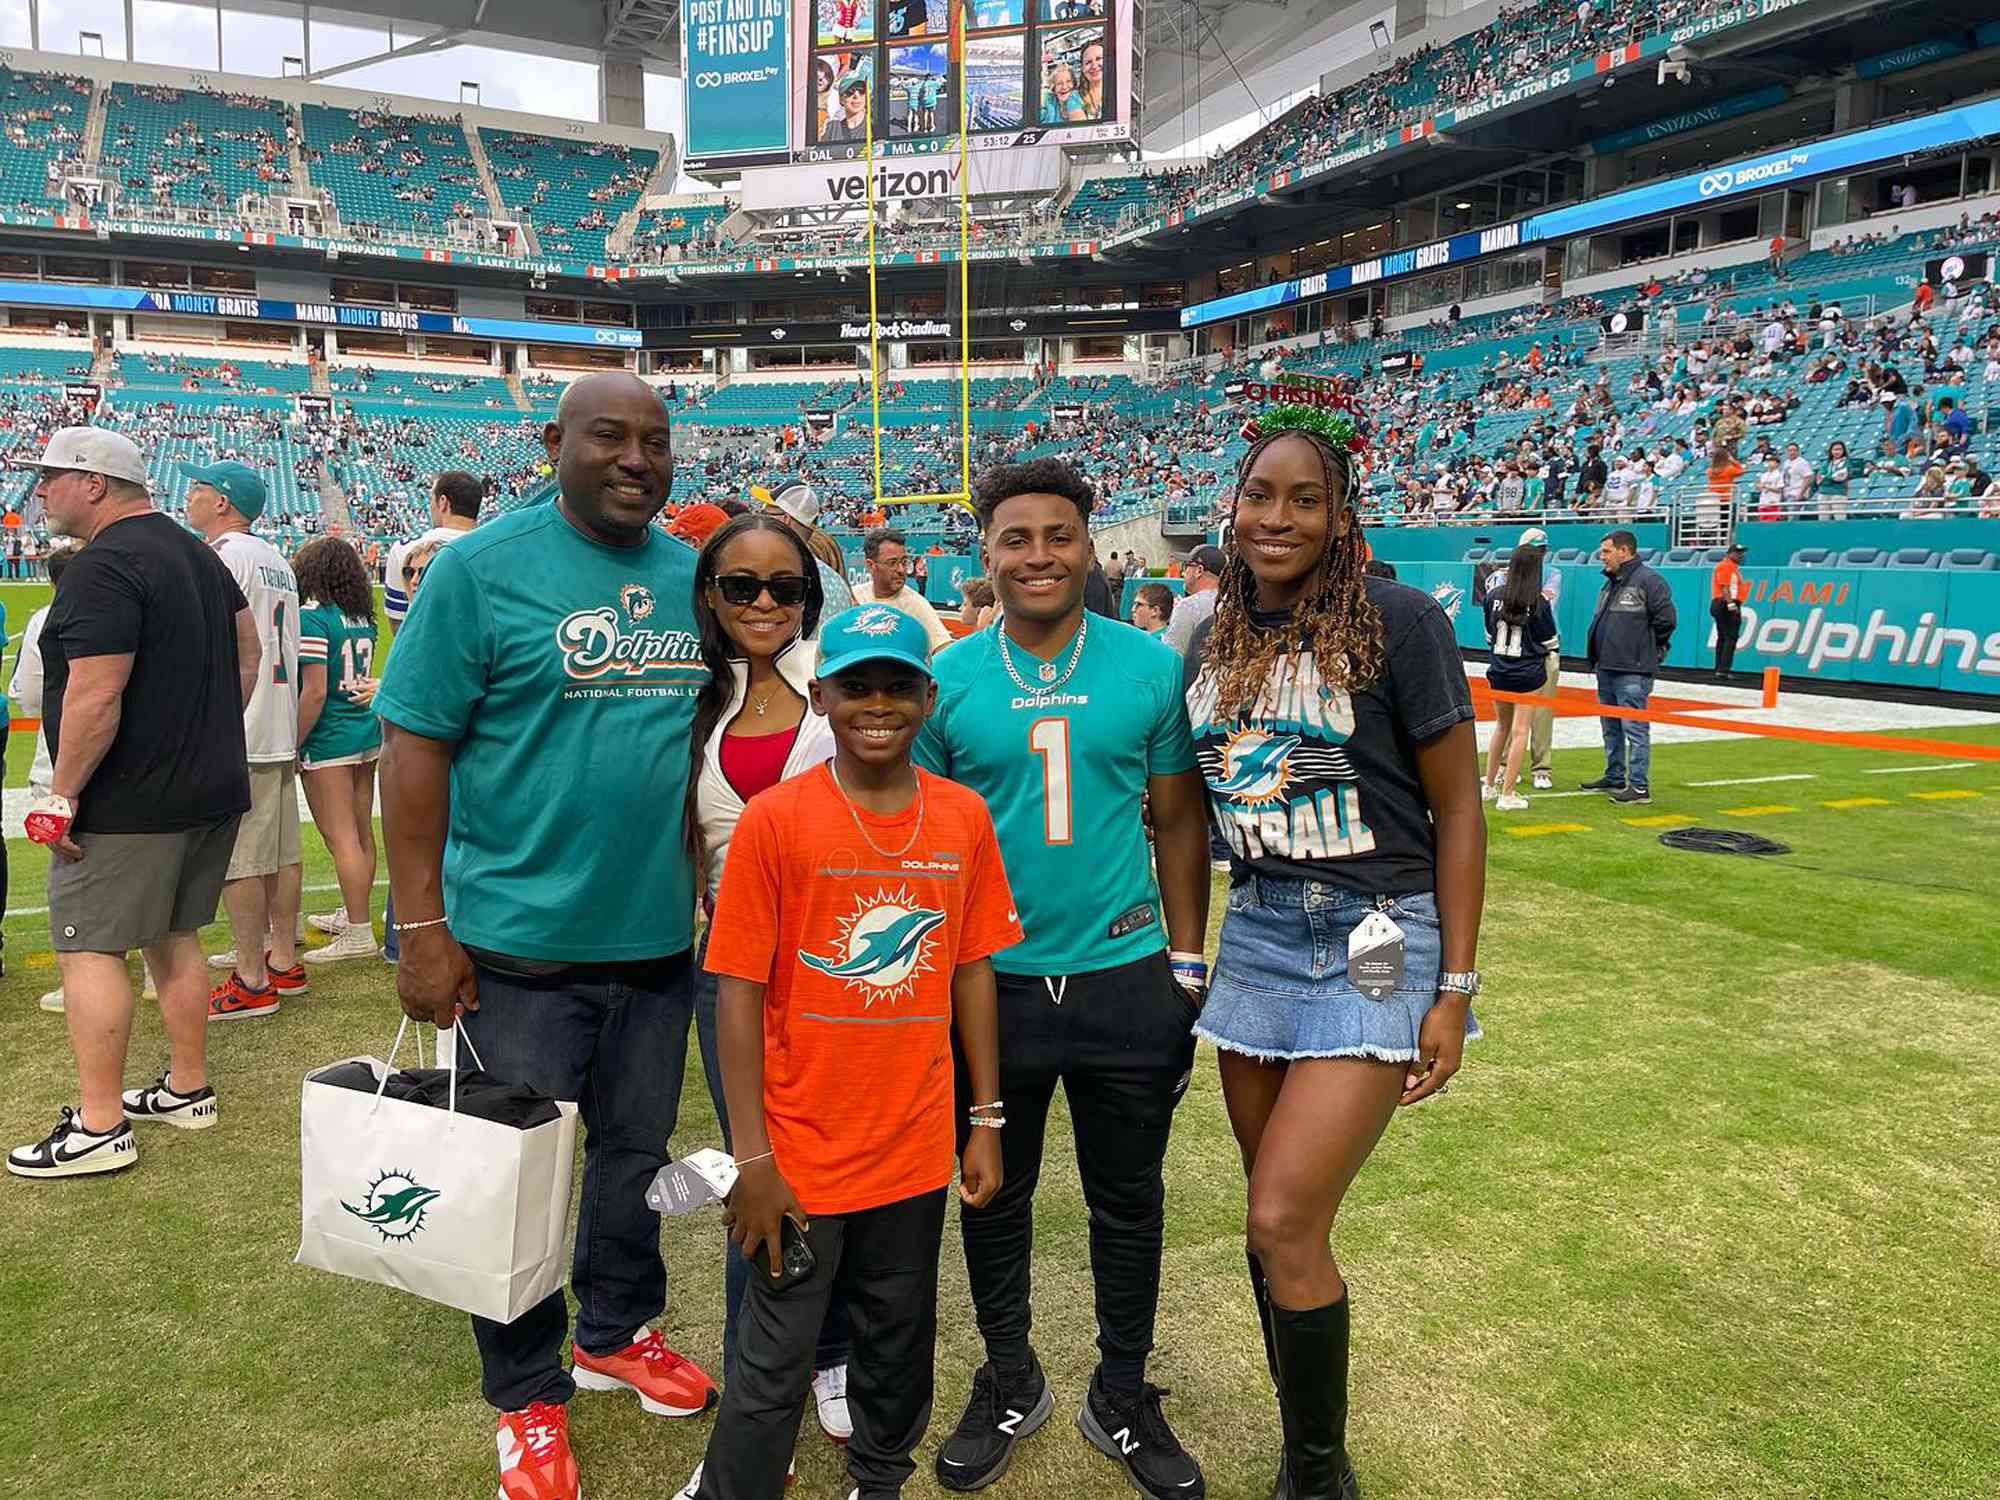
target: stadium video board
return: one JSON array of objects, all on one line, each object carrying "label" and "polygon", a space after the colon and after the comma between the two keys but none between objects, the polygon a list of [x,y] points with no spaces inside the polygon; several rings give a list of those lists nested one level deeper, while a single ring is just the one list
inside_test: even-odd
[{"label": "stadium video board", "polygon": [[684,159],[690,168],[847,161],[863,154],[871,129],[878,157],[930,153],[958,134],[961,98],[970,124],[971,150],[1126,141],[1133,135],[1131,38],[1134,0],[685,0],[682,33],[685,88]]}]

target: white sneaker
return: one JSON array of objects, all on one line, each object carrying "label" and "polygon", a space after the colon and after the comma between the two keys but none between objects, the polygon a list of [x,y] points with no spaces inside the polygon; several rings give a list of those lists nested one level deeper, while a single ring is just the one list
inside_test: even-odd
[{"label": "white sneaker", "polygon": [[379,956],[379,948],[375,940],[371,924],[356,924],[349,926],[329,943],[319,948],[304,952],[301,956],[303,963],[310,965],[329,963],[355,958],[374,958]]},{"label": "white sneaker", "polygon": [[825,1435],[836,1444],[846,1444],[851,1437],[853,1430],[847,1399],[847,1364],[841,1364],[814,1372],[811,1384],[819,1422]]},{"label": "white sneaker", "polygon": [[704,1467],[704,1462],[698,1462],[690,1477],[682,1487],[675,1492],[675,1500],[693,1500],[699,1491]]},{"label": "white sneaker", "polygon": [[1530,806],[1528,798],[1517,793],[1498,795],[1495,805],[1496,809],[1504,812],[1525,810]]},{"label": "white sneaker", "polygon": [[232,948],[210,956],[207,961],[210,968],[221,970],[231,970],[237,967],[237,951]]},{"label": "white sneaker", "polygon": [[79,1112],[65,1105],[53,1131],[40,1142],[15,1148],[7,1155],[6,1170],[19,1177],[46,1178],[120,1171],[137,1164],[138,1146],[129,1121],[121,1120],[112,1131],[100,1134],[89,1132],[82,1125]]},{"label": "white sneaker", "polygon": [[1544,771],[1534,771],[1531,778],[1533,788],[1539,790],[1549,790],[1553,788],[1553,779],[1551,773]]},{"label": "white sneaker", "polygon": [[1492,802],[1498,794],[1497,788],[1492,783],[1481,779],[1481,796],[1482,802]]},{"label": "white sneaker", "polygon": [[310,915],[306,919],[314,929],[331,936],[338,936],[349,926],[349,920],[343,904],[332,913]]},{"label": "white sneaker", "polygon": [[39,1006],[44,1011],[56,1013],[61,1013],[64,1009],[64,993],[60,987],[42,994],[39,998]]}]

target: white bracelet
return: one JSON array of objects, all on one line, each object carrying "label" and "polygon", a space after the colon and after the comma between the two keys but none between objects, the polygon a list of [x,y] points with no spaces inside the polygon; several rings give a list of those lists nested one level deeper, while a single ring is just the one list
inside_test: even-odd
[{"label": "white bracelet", "polygon": [[969,1123],[972,1127],[996,1129],[1002,1128],[1006,1123],[1005,1116],[993,1116],[975,1115],[970,1117]]},{"label": "white bracelet", "polygon": [[739,1171],[743,1166],[771,1158],[774,1154],[774,1149],[752,1157],[734,1159],[734,1165]]},{"label": "white bracelet", "polygon": [[442,916],[435,919],[429,919],[406,923],[399,923],[393,924],[393,929],[399,933],[447,924],[449,917]]}]

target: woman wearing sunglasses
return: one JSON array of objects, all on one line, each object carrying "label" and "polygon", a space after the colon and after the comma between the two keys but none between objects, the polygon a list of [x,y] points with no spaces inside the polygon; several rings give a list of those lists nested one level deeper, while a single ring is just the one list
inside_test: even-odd
[{"label": "woman wearing sunglasses", "polygon": [[[819,568],[803,540],[775,513],[759,512],[736,517],[714,531],[700,550],[694,584],[701,653],[710,674],[697,702],[684,824],[707,910],[712,912],[729,843],[745,804],[758,793],[831,759],[835,745],[826,719],[812,710],[808,695],[824,598]],[[830,1439],[844,1443],[851,1432],[844,1395],[849,1323],[837,1298],[822,1329],[812,1382],[820,1423]],[[706,935],[695,957],[695,1020],[705,1075],[727,1149],[729,1128],[716,1042],[716,978],[705,970]],[[733,1244],[725,1242],[724,1378],[733,1374],[737,1320],[751,1266]]]}]

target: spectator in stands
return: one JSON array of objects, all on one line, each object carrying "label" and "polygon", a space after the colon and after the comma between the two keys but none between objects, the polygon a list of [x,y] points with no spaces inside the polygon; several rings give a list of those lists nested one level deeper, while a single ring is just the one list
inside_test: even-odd
[{"label": "spectator in stands", "polygon": [[[198,930],[213,920],[241,817],[250,805],[242,710],[265,675],[257,623],[228,569],[213,551],[151,506],[146,461],[130,439],[99,429],[72,426],[53,433],[42,455],[36,491],[54,531],[87,544],[65,576],[38,636],[45,676],[45,725],[52,762],[49,785],[27,809],[27,836],[51,849],[49,921],[79,1074],[80,1099],[41,1141],[9,1152],[9,1172],[41,1178],[124,1170],[138,1161],[131,1121],[167,1121],[194,1130],[214,1124],[217,1104],[206,1075],[207,987]],[[153,1085],[121,1092],[134,1006],[126,955],[141,948],[157,981],[171,1064]]]},{"label": "spectator in stands", "polygon": [[[1661,575],[1637,559],[1637,537],[1623,529],[1606,534],[1598,553],[1606,577],[1587,634],[1588,660],[1597,677],[1598,702],[1639,710],[1647,709],[1657,668],[1666,655],[1677,620],[1670,589]],[[1650,725],[1644,720],[1600,717],[1606,761],[1602,775],[1583,784],[1583,789],[1609,791],[1614,801],[1627,804],[1650,802]]]},{"label": "spectator in stands", "polygon": [[[512,1500],[573,1500],[579,1485],[564,1405],[576,1389],[635,1388],[657,1412],[694,1416],[715,1401],[714,1384],[648,1325],[666,1306],[659,1219],[643,1199],[675,1123],[692,1009],[694,873],[681,828],[694,697],[707,671],[678,651],[656,659],[646,677],[596,674],[638,638],[694,646],[693,555],[652,524],[672,488],[673,460],[667,412],[650,386],[633,375],[604,373],[571,383],[544,438],[560,484],[555,502],[517,509],[435,554],[374,703],[385,724],[381,777],[384,834],[404,944],[396,985],[405,1014],[445,1030],[459,1022],[488,1072],[559,1098],[587,1100],[582,1199],[571,1280],[579,1304],[570,1371],[561,1362],[570,1319],[561,1289],[508,1325],[475,1318],[484,1396],[496,1409],[502,1492]],[[590,693],[566,693],[556,684],[594,679]],[[488,623],[478,638],[464,628],[475,616]],[[643,753],[604,754],[612,742]]]},{"label": "spectator in stands", "polygon": [[1955,456],[1965,452],[1969,442],[1970,423],[1961,403],[1947,396],[1940,396],[1937,402],[1938,414],[1935,423],[1937,444],[1945,453]]},{"label": "spectator in stands", "polygon": [[864,556],[871,583],[856,602],[886,604],[912,616],[924,624],[934,653],[953,639],[928,601],[906,585],[908,562],[907,537],[898,529],[879,525],[864,537]]},{"label": "spectator in stands", "polygon": [[1851,482],[1865,472],[1865,465],[1850,458],[1847,443],[1837,439],[1830,442],[1815,489],[1818,497],[1818,517],[1823,520],[1846,519]]},{"label": "spectator in stands", "polygon": [[250,530],[268,506],[268,491],[261,475],[245,464],[228,460],[207,466],[182,465],[189,482],[185,503],[188,522],[209,542],[231,572],[258,625],[261,656],[267,665],[244,715],[252,806],[240,824],[223,894],[236,947],[209,960],[212,966],[230,971],[210,995],[211,1020],[253,1018],[275,1014],[283,994],[304,992],[307,977],[296,953],[302,874],[297,778],[297,717],[295,699],[299,642],[299,596],[290,564],[270,541]]},{"label": "spectator in stands", "polygon": [[1724,558],[1712,571],[1710,612],[1716,633],[1715,650],[1715,673],[1718,680],[1726,682],[1731,678],[1735,649],[1742,625],[1742,605],[1749,595],[1749,588],[1741,573],[1740,564],[1746,554],[1745,545],[1737,541],[1728,548]]},{"label": "spectator in stands", "polygon": [[1811,461],[1803,457],[1798,444],[1794,442],[1786,444],[1785,455],[1781,464],[1785,513],[1788,518],[1802,518],[1807,503],[1815,491],[1819,476]]},{"label": "spectator in stands", "polygon": [[991,583],[983,578],[967,578],[961,586],[962,604],[960,619],[971,630],[982,629],[994,619],[996,597]]},{"label": "spectator in stands", "polygon": [[1140,587],[1135,597],[1131,614],[1131,623],[1150,635],[1159,635],[1165,630],[1173,615],[1176,601],[1173,592],[1162,583],[1150,582]]}]

